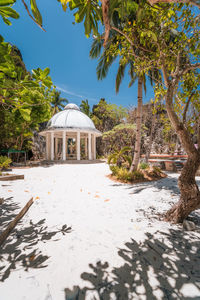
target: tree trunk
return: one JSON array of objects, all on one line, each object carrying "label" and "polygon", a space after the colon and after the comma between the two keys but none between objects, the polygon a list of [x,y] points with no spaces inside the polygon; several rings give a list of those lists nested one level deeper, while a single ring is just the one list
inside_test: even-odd
[{"label": "tree trunk", "polygon": [[145,157],[145,162],[148,163],[152,147],[153,141],[153,136],[155,125],[156,118],[156,114],[154,112],[152,119],[151,130],[150,132],[149,145],[148,145]]},{"label": "tree trunk", "polygon": [[138,80],[138,101],[137,108],[136,127],[136,139],[135,144],[134,155],[132,163],[130,170],[130,172],[133,171],[137,170],[140,158],[141,140],[141,133],[142,115],[142,94],[143,82],[141,77],[139,77]]},{"label": "tree trunk", "polygon": [[197,185],[195,179],[195,175],[200,165],[200,148],[198,149],[195,148],[193,141],[185,123],[180,122],[175,112],[173,105],[173,99],[174,87],[169,84],[166,97],[166,109],[172,125],[176,131],[177,134],[188,156],[188,159],[183,169],[179,178],[178,183],[180,190],[180,200],[167,212],[166,216],[166,220],[176,223],[180,223],[193,211],[200,208],[200,193]]},{"label": "tree trunk", "polygon": [[199,208],[200,208],[200,192],[196,183],[195,179],[195,175],[200,165],[200,156],[196,155],[192,157],[188,157],[188,159],[182,171],[178,181],[178,185],[180,190],[181,195],[180,199],[177,204],[176,204],[167,212],[166,216],[166,220],[169,221],[176,223],[180,223],[193,211]]}]

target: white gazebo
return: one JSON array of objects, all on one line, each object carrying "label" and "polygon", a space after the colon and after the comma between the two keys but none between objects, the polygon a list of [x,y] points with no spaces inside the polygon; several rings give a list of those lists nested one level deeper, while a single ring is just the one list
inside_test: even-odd
[{"label": "white gazebo", "polygon": [[69,103],[71,104],[66,105],[63,111],[61,111],[53,116],[48,123],[47,128],[43,131],[39,133],[46,138],[46,159],[49,160],[79,160],[83,159],[94,160],[96,159],[96,137],[101,136],[101,132],[96,129],[91,119],[85,114],[80,111],[79,107],[75,104]]}]

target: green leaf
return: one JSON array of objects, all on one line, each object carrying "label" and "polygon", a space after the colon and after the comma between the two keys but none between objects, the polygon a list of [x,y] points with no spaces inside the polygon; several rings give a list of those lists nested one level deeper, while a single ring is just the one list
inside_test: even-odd
[{"label": "green leaf", "polygon": [[48,79],[46,79],[42,81],[43,85],[44,85],[50,89],[52,85],[52,81]]},{"label": "green leaf", "polygon": [[13,9],[11,7],[1,6],[0,9],[0,14],[1,16],[6,18],[10,17],[16,19],[20,18],[19,17],[19,14]]},{"label": "green leaf", "polygon": [[36,2],[36,0],[30,0],[31,8],[32,11],[35,18],[39,25],[42,25],[42,17],[38,9]]},{"label": "green leaf", "polygon": [[5,6],[14,4],[16,1],[17,0],[0,0],[0,6]]},{"label": "green leaf", "polygon": [[155,33],[153,32],[151,32],[151,35],[154,41],[157,42],[157,37]]},{"label": "green leaf", "polygon": [[50,73],[50,69],[48,67],[46,68],[45,68],[43,72],[43,76],[45,77]]},{"label": "green leaf", "polygon": [[9,26],[13,24],[9,21],[11,20],[7,20],[9,19],[3,17],[3,19],[4,23],[8,25]]},{"label": "green leaf", "polygon": [[33,81],[22,81],[22,85],[26,87],[39,87],[38,83],[37,83]]},{"label": "green leaf", "polygon": [[67,2],[68,4],[69,0],[60,0],[61,3],[64,11],[66,12],[67,6]]},{"label": "green leaf", "polygon": [[151,28],[155,25],[154,22],[149,22],[149,27]]},{"label": "green leaf", "polygon": [[90,1],[87,5],[87,9],[86,14],[84,25],[85,29],[85,34],[88,39],[89,37],[91,32],[91,28],[90,15],[91,11],[90,10],[91,6]]},{"label": "green leaf", "polygon": [[31,119],[30,115],[31,113],[31,109],[25,109],[21,108],[20,110],[19,108],[20,113],[24,120],[29,122]]},{"label": "green leaf", "polygon": [[75,15],[75,19],[76,23],[78,23],[82,22],[86,13],[86,10],[87,6],[85,5],[83,6],[81,6],[78,11],[73,15]]}]

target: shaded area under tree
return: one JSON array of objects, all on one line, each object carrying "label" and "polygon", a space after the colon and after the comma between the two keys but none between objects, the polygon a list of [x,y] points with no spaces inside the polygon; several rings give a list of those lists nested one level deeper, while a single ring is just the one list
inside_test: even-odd
[{"label": "shaded area under tree", "polygon": [[[52,231],[50,231],[45,223],[45,218],[35,223],[31,221],[24,226],[19,226],[25,223],[21,220],[4,243],[0,249],[0,281],[3,281],[7,279],[12,271],[22,267],[27,271],[30,268],[43,268],[47,266],[49,257],[43,253],[39,249],[39,243],[44,242],[44,243],[51,240],[55,241],[60,239],[60,237],[55,238],[58,233],[62,233],[64,235],[71,232],[71,228],[66,225],[63,225],[62,228]],[[19,205],[14,202],[11,197],[6,199],[0,198],[0,232],[2,232],[7,226],[16,216],[19,210]]]},{"label": "shaded area under tree", "polygon": [[122,258],[123,262],[120,267],[115,267],[110,270],[109,263],[100,261],[95,264],[97,265],[89,264],[92,272],[85,272],[81,274],[81,278],[89,283],[82,288],[74,285],[73,289],[65,288],[65,300],[84,300],[82,299],[105,300],[115,299],[120,300],[131,299],[140,300],[138,299],[156,300],[175,300],[179,299],[184,300],[198,300],[200,293],[200,270],[199,266],[200,256],[200,242],[197,234],[192,232],[188,233],[181,230],[170,229],[168,233],[157,231],[154,235],[147,233],[146,238],[143,242],[139,243],[133,239],[125,244],[124,248],[118,250],[118,255]]}]

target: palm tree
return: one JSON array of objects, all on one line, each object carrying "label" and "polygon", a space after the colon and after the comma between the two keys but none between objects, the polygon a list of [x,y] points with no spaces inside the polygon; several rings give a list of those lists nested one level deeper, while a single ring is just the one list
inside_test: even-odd
[{"label": "palm tree", "polygon": [[80,105],[80,110],[89,117],[91,117],[90,106],[87,99],[86,100],[82,100],[81,104]]},{"label": "palm tree", "polygon": [[65,98],[60,97],[61,93],[60,91],[54,90],[53,93],[51,102],[52,110],[52,115],[56,115],[55,114],[63,109],[69,101]]},{"label": "palm tree", "polygon": [[[125,63],[123,57],[119,59],[119,66],[117,72],[115,85],[116,93],[118,93],[120,85],[124,77],[126,67],[129,66],[129,73],[131,80],[129,84],[129,87],[133,85],[138,78],[138,92],[137,107],[136,130],[136,138],[134,150],[134,155],[132,163],[129,171],[137,170],[139,163],[140,158],[141,140],[141,134],[142,112],[143,100],[142,92],[144,87],[146,93],[146,78],[145,74],[140,73],[140,74],[136,73],[134,67],[134,63],[132,59],[126,59]],[[90,52],[90,58],[98,58],[100,55],[99,61],[97,67],[97,79],[101,80],[106,77],[109,69],[112,64],[115,60],[117,58],[118,54],[110,51],[110,46],[117,43],[119,49],[121,46],[119,42],[116,38],[116,33],[111,30],[111,35],[109,40],[102,54],[101,55],[101,50],[103,45],[103,41],[102,36],[94,40]],[[154,78],[158,78],[159,74],[157,70],[153,69],[149,71],[149,77],[152,85]]]}]

